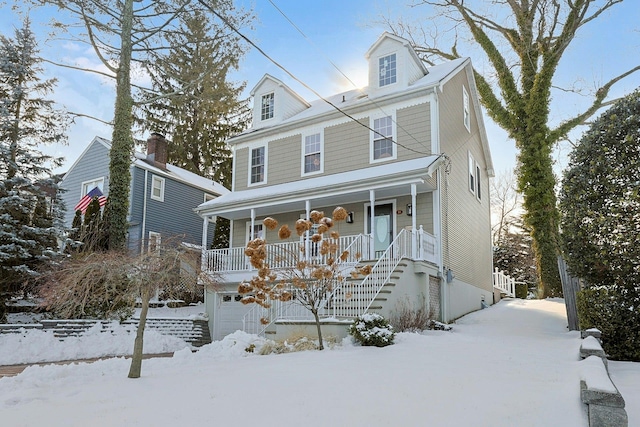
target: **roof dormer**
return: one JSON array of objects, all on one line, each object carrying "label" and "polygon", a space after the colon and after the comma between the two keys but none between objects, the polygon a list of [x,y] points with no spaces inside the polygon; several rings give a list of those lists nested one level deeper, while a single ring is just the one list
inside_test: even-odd
[{"label": "roof dormer", "polygon": [[252,127],[255,129],[276,125],[309,107],[311,105],[281,81],[266,73],[263,78],[259,81],[250,94],[253,98],[253,123]]},{"label": "roof dormer", "polygon": [[385,32],[380,37],[364,55],[369,64],[369,89],[372,95],[377,96],[405,88],[426,75],[428,71],[411,46],[408,40]]}]

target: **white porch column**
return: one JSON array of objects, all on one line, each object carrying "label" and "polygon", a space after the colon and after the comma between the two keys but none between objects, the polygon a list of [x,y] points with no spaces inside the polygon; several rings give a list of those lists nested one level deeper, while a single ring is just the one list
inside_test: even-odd
[{"label": "white porch column", "polygon": [[[308,260],[310,259],[310,230],[308,230],[305,234],[305,259]],[[306,220],[310,220],[311,201],[308,199],[306,200],[305,201],[305,206]]]},{"label": "white porch column", "polygon": [[411,228],[412,236],[412,259],[417,259],[418,249],[420,242],[418,238],[417,227],[417,186],[414,182],[411,186],[411,199],[412,219],[411,217],[412,224]]},{"label": "white porch column", "polygon": [[255,208],[252,208],[250,214],[251,223],[250,228],[249,236],[249,240],[253,240],[255,225]]},{"label": "white porch column", "polygon": [[[201,260],[201,271],[209,271],[210,267],[207,262],[207,256],[206,252],[207,248],[208,226],[208,217],[204,215],[203,220],[203,232],[202,237]],[[205,307],[207,307],[208,298],[207,293],[207,288],[205,284],[204,295],[204,299]]]},{"label": "white porch column", "polygon": [[370,228],[370,248],[369,259],[375,259],[375,221],[374,223],[375,217],[375,190],[369,190],[370,200],[370,216],[369,220]]}]

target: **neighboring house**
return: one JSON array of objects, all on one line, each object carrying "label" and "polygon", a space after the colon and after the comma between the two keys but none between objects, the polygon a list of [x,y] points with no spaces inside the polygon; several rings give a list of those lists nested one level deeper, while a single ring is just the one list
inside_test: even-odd
[{"label": "neighboring house", "polygon": [[[347,318],[373,310],[389,318],[403,302],[427,309],[433,318],[447,322],[494,302],[489,191],[489,180],[494,174],[470,59],[459,59],[426,68],[406,40],[385,32],[366,53],[369,69],[369,86],[308,103],[278,79],[266,74],[251,92],[254,100],[252,128],[228,140],[234,152],[233,191],[195,209],[204,219],[205,229],[210,217],[219,216],[232,220],[231,248],[203,252],[204,268],[223,273],[224,287],[206,294],[206,307],[214,340],[238,329],[259,333],[277,331],[286,320],[292,321],[302,315],[284,304],[276,304],[269,310],[241,304],[237,284],[255,275],[242,251],[251,237],[266,236],[268,244],[280,244],[276,232],[263,229],[262,220],[269,215],[288,225],[318,209],[330,215],[337,205],[351,212],[351,223],[340,223],[341,239],[363,253],[363,261],[374,265],[372,274],[355,285],[370,297],[361,302],[337,288],[322,315],[327,318]],[[261,317],[268,319],[266,328],[259,326]]]},{"label": "neighboring house", "polygon": [[[134,251],[146,250],[145,246],[154,246],[164,239],[178,239],[182,242],[199,245],[202,240],[202,219],[192,210],[204,202],[230,192],[220,184],[183,169],[167,163],[167,140],[159,134],[152,134],[147,143],[147,154],[135,153],[131,165],[131,184],[129,203],[127,246]],[[110,141],[96,136],[61,180],[60,187],[65,190],[60,197],[65,201],[66,211],[64,222],[67,227],[71,227],[75,213],[73,209],[81,198],[97,186],[105,196],[109,196],[109,154],[111,147]],[[213,239],[213,226],[208,231],[208,242]]]}]

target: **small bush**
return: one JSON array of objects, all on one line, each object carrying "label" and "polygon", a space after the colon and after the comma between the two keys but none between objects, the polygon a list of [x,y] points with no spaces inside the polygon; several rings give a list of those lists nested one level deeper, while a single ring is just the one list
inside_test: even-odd
[{"label": "small bush", "polygon": [[640,311],[638,307],[640,298],[637,293],[633,294],[624,289],[600,286],[579,291],[577,295],[577,304],[580,329],[597,328],[602,332],[602,340],[603,348],[609,357],[615,360],[640,361]]},{"label": "small bush", "polygon": [[356,318],[349,329],[349,334],[353,336],[362,346],[371,346],[382,347],[393,344],[395,334],[393,328],[385,318],[378,314],[374,313],[368,313]]},{"label": "small bush", "polygon": [[394,312],[392,313],[390,322],[394,329],[399,332],[417,332],[425,330],[429,328],[429,323],[434,317],[431,313],[427,312],[424,299],[422,299],[422,303],[416,308],[408,298],[406,300],[398,303]]}]

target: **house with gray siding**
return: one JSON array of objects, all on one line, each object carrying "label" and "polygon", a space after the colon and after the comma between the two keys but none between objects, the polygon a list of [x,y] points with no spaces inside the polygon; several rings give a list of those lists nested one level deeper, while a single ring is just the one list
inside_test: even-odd
[{"label": "house with gray siding", "polygon": [[[464,57],[426,68],[407,40],[385,32],[365,54],[368,66],[369,85],[308,103],[278,78],[266,74],[253,89],[253,126],[228,141],[233,151],[233,191],[196,207],[206,229],[211,217],[223,217],[231,220],[230,248],[203,251],[203,269],[223,275],[224,285],[204,295],[214,340],[238,330],[286,338],[287,331],[300,331],[308,319],[293,307],[297,302],[276,303],[268,310],[253,304],[244,305],[237,285],[257,275],[243,252],[251,238],[262,237],[270,245],[282,245],[275,230],[267,230],[261,221],[270,216],[287,225],[309,217],[313,209],[330,214],[337,205],[349,211],[349,221],[340,224],[340,239],[361,256],[353,265],[366,263],[372,267],[371,275],[350,282],[348,294],[338,282],[322,310],[323,326],[338,334],[345,331],[344,321],[367,312],[377,312],[390,319],[405,304],[426,310],[433,319],[448,322],[494,302],[489,191],[489,179],[495,175],[470,60]],[[288,239],[300,247],[308,240],[296,237]],[[274,258],[271,268],[290,268]],[[209,238],[205,230],[202,247],[208,247]],[[360,290],[368,298],[350,298]]]},{"label": "house with gray siding", "polygon": [[[167,163],[167,140],[159,134],[152,134],[147,142],[147,154],[135,152],[131,162],[131,181],[128,218],[129,228],[127,239],[129,249],[137,252],[146,250],[145,246],[161,242],[163,238],[177,239],[188,244],[199,245],[202,240],[202,218],[192,210],[203,203],[230,192],[220,184],[186,170]],[[111,147],[110,141],[100,137],[95,137],[64,176],[60,184],[64,191],[61,196],[66,206],[65,226],[71,227],[75,213],[73,209],[81,198],[97,186],[108,199],[109,192],[109,154]],[[207,235],[208,242],[213,239],[213,227],[209,227]]]}]

